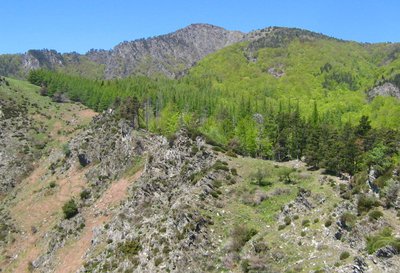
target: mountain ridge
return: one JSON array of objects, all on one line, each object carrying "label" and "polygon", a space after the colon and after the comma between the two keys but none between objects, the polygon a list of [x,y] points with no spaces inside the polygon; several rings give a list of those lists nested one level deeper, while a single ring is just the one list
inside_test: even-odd
[{"label": "mountain ridge", "polygon": [[170,33],[118,43],[111,50],[101,49],[91,49],[83,55],[75,52],[61,53],[53,49],[31,49],[24,53],[0,55],[0,75],[21,78],[25,78],[31,70],[42,68],[60,71],[91,78],[102,79],[124,78],[133,75],[143,75],[147,76],[162,75],[172,78],[178,78],[185,74],[193,66],[204,57],[225,47],[240,42],[249,42],[249,51],[254,51],[263,46],[281,46],[293,39],[303,39],[307,40],[318,39],[336,39],[326,35],[303,29],[273,26],[251,31],[247,33],[236,31],[227,30],[221,27],[209,24],[195,23]]},{"label": "mountain ridge", "polygon": [[[31,49],[25,53],[0,55],[0,75],[24,78],[30,70],[42,68],[65,71],[92,78],[116,78],[127,77],[134,73],[149,76],[156,74],[163,74],[168,77],[173,78],[178,76],[208,54],[216,51],[228,45],[241,41],[245,34],[238,31],[230,31],[214,25],[197,23],[187,26],[174,32],[153,37],[138,39],[131,41],[125,41],[118,44],[112,49],[108,50],[100,49],[92,49],[83,55],[75,52],[65,53],[60,53],[55,50],[44,49],[40,50]],[[82,67],[91,67],[89,72]]]}]

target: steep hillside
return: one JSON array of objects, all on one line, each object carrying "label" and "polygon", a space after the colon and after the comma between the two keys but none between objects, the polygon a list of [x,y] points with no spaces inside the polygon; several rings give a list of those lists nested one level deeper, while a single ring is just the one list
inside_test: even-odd
[{"label": "steep hillside", "polygon": [[48,153],[52,147],[56,146],[70,137],[79,126],[88,122],[93,112],[78,104],[57,104],[52,102],[50,98],[43,97],[39,95],[39,88],[28,83],[6,78],[0,78],[0,140],[1,150],[0,157],[1,161],[0,168],[0,194],[6,193],[18,184],[24,176],[28,174],[34,168],[34,164],[40,159],[42,155]]},{"label": "steep hillside", "polygon": [[398,168],[392,175],[393,182],[377,196],[364,180],[346,180],[324,174],[323,170],[311,171],[300,161],[280,163],[243,157],[229,156],[206,143],[202,137],[184,130],[169,139],[140,130],[136,130],[114,113],[108,113],[96,117],[89,126],[76,134],[67,144],[67,153],[54,150],[34,173],[21,183],[13,197],[3,202],[3,210],[14,220],[10,235],[14,239],[4,245],[1,268],[6,272],[118,272],[222,272],[396,272],[400,269],[398,229],[400,222],[398,212],[400,201],[398,191]]}]

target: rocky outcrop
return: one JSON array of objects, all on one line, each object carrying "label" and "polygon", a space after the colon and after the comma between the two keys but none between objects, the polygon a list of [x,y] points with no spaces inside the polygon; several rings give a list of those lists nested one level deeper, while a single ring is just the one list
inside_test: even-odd
[{"label": "rocky outcrop", "polygon": [[368,100],[371,101],[376,97],[379,96],[390,96],[395,98],[400,99],[400,88],[393,84],[394,83],[387,82],[375,87],[367,92]]},{"label": "rocky outcrop", "polygon": [[[217,210],[216,203],[221,192],[218,190],[227,175],[226,166],[221,162],[216,160],[216,156],[212,150],[200,137],[192,138],[184,131],[170,139],[134,129],[124,120],[117,120],[111,111],[95,118],[91,125],[69,142],[65,162],[55,170],[61,174],[77,164],[86,169],[87,188],[90,198],[82,203],[85,207],[90,206],[113,181],[128,171],[140,157],[145,161],[143,173],[128,192],[128,198],[110,214],[115,216],[106,224],[97,228],[90,248],[85,257],[86,262],[82,272],[103,272],[106,267],[108,272],[128,271],[133,272],[183,272],[187,270],[194,272],[205,272],[207,261],[214,260],[216,265],[219,244],[211,229],[213,222],[206,212]],[[56,250],[64,246],[67,240],[79,237],[80,227],[84,221],[79,213],[74,219],[61,221],[53,231],[46,235],[48,239],[48,251],[33,262],[33,267],[42,272],[50,272],[54,266]]]},{"label": "rocky outcrop", "polygon": [[[216,259],[215,252],[217,245],[210,228],[213,223],[204,212],[213,210],[217,187],[214,182],[224,177],[224,171],[214,169],[215,157],[200,138],[193,140],[187,137],[183,131],[176,139],[169,141],[164,138],[157,138],[147,144],[145,148],[148,154],[145,170],[141,177],[130,191],[128,200],[118,209],[119,213],[109,224],[99,231],[94,239],[91,251],[87,255],[88,261],[82,272],[90,271],[97,272],[109,264],[116,265],[108,268],[109,272],[127,271],[132,272],[206,272],[204,266],[212,260]],[[108,242],[107,247],[98,254],[98,250],[104,241]],[[126,254],[126,248],[132,248],[134,244],[135,249]]]},{"label": "rocky outcrop", "polygon": [[58,67],[64,65],[64,61],[61,54],[54,50],[49,50],[45,49],[43,50],[30,50],[22,56],[22,66],[25,71],[29,71],[34,69],[43,68],[54,70]]},{"label": "rocky outcrop", "polygon": [[126,77],[132,74],[142,74],[146,75],[163,74],[172,78],[179,76],[198,61],[207,55],[224,47],[240,41],[244,38],[242,32],[229,31],[219,27],[205,24],[194,24],[173,33],[156,37],[121,43],[111,50],[109,58],[107,60],[105,74],[106,78]]}]

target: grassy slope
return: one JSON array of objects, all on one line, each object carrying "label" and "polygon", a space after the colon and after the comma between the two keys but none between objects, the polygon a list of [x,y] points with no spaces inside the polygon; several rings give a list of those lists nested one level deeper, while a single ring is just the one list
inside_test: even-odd
[{"label": "grassy slope", "polygon": [[28,110],[29,116],[43,129],[41,133],[31,132],[35,139],[41,139],[49,143],[51,147],[65,141],[74,131],[90,121],[95,112],[81,105],[73,103],[55,103],[48,97],[39,96],[39,87],[28,83],[28,82],[7,78],[10,85],[9,87],[4,86],[0,86],[0,98],[12,98],[15,102],[17,108],[20,105],[25,105]]},{"label": "grassy slope", "polygon": [[[362,255],[358,251],[350,246],[347,240],[336,240],[333,235],[339,215],[336,215],[336,207],[346,201],[340,197],[339,190],[340,184],[348,184],[335,177],[323,174],[322,171],[309,171],[303,163],[295,161],[281,163],[244,157],[240,158],[233,158],[220,154],[220,159],[229,163],[229,167],[236,168],[238,173],[241,178],[238,183],[232,186],[225,186],[220,190],[224,193],[220,198],[223,204],[222,209],[215,214],[211,214],[214,221],[214,227],[222,242],[223,248],[221,260],[223,268],[230,272],[242,272],[241,264],[245,260],[260,255],[262,263],[269,264],[271,272],[314,272],[327,267],[336,268],[350,264],[355,256]],[[241,248],[239,253],[242,262],[238,262],[234,267],[229,270],[224,265],[224,256],[232,238],[231,233],[235,226],[246,226],[257,230],[257,234]],[[300,188],[308,190],[312,193],[308,198],[315,205],[313,209],[290,214],[291,223],[285,227],[281,212],[283,207],[288,205],[296,210],[297,203],[289,204],[296,199]],[[392,218],[395,211],[379,208],[383,213],[382,221],[387,223],[396,231],[400,225],[400,218]],[[265,171],[265,180],[272,182],[270,186],[260,186],[254,183],[252,177],[258,169]],[[285,184],[279,179],[282,174],[291,170],[296,182],[292,184]],[[265,243],[270,248],[266,251],[255,255],[254,246],[260,242]],[[250,201],[263,194],[268,197],[263,201],[251,203]],[[340,254],[345,251],[349,252],[351,258],[340,259]],[[361,223],[366,220],[367,215],[360,215],[357,221]],[[325,228],[325,224],[328,220],[332,220],[332,226]],[[372,262],[367,262],[371,269],[377,270]],[[309,220],[309,225],[304,225],[303,222]],[[278,228],[281,224],[285,228]]]}]

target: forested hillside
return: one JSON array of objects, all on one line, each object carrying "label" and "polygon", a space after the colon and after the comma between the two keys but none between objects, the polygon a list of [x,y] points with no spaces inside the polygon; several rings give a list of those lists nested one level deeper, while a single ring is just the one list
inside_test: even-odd
[{"label": "forested hillside", "polygon": [[367,45],[337,40],[298,30],[272,28],[262,31],[247,42],[235,44],[207,57],[192,69],[187,76],[179,80],[160,78],[133,77],[121,80],[97,81],[41,70],[32,71],[28,79],[33,83],[42,86],[41,92],[56,99],[65,97],[75,101],[80,101],[99,112],[110,107],[119,109],[122,117],[135,119],[137,124],[154,132],[171,135],[183,126],[197,129],[224,149],[246,155],[281,161],[304,158],[313,166],[326,168],[334,173],[346,172],[352,174],[369,166],[368,153],[377,149],[384,151],[381,162],[394,160],[400,109],[400,100],[391,96],[377,96],[368,101],[368,93],[374,88],[388,83],[399,89],[400,61],[397,57],[398,45],[387,44]]}]

